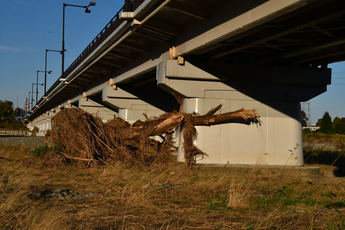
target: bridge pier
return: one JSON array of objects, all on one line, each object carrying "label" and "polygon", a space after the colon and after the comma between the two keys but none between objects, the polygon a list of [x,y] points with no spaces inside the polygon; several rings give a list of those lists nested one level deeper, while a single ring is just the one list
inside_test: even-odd
[{"label": "bridge pier", "polygon": [[118,111],[117,116],[121,118],[130,123],[132,123],[139,119],[142,120],[147,120],[143,114],[145,114],[149,117],[162,115],[163,111],[141,100],[137,97],[125,91],[118,87],[108,87],[102,90],[102,101],[109,106],[112,107]]},{"label": "bridge pier", "polygon": [[[202,126],[196,127],[198,133],[198,137],[195,143],[202,150],[209,156],[201,156],[195,159],[198,163],[219,164],[254,164],[277,165],[290,165],[294,166],[303,165],[302,133],[302,129],[300,121],[301,117],[301,110],[300,103],[283,103],[277,104],[274,108],[258,101],[254,100],[197,98],[184,99],[184,112],[191,113],[205,114],[211,109],[222,103],[221,112],[230,112],[244,107],[248,109],[257,108],[260,115],[261,124],[231,123],[212,126]],[[182,142],[179,143],[178,160],[184,161]],[[289,114],[283,114],[288,111]]]},{"label": "bridge pier", "polygon": [[[205,65],[197,65],[186,61],[182,63],[175,60],[168,60],[160,63],[157,67],[156,77],[158,86],[171,93],[179,94],[184,98],[183,111],[187,113],[196,113],[202,115],[222,103],[222,113],[238,110],[243,107],[247,109],[257,109],[260,116],[261,124],[231,123],[212,126],[197,127],[198,135],[196,142],[197,146],[208,155],[196,159],[197,163],[216,164],[253,164],[303,166],[302,132],[301,121],[301,110],[300,101],[308,100],[326,90],[326,84],[330,83],[330,70],[312,69],[305,69],[295,70],[284,67],[257,67],[253,66],[241,67],[224,67]],[[182,137],[180,137],[178,160],[183,161]]]},{"label": "bridge pier", "polygon": [[50,111],[52,112],[47,112],[34,120],[34,121],[28,124],[27,126],[31,132],[36,126],[39,130],[37,134],[36,132],[36,136],[44,136],[47,131],[47,130],[51,129],[51,119],[53,115],[56,112]]}]

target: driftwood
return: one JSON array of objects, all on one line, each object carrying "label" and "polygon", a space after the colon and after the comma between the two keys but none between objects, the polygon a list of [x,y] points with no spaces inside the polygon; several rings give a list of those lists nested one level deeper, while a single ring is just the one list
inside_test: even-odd
[{"label": "driftwood", "polygon": [[[174,148],[171,134],[180,126],[179,130],[183,133],[185,158],[187,165],[192,165],[196,156],[204,153],[194,145],[197,134],[195,126],[209,126],[233,122],[240,122],[249,124],[252,122],[259,123],[259,115],[255,109],[249,110],[242,109],[228,113],[214,114],[223,106],[219,105],[203,115],[183,113],[181,107],[179,112],[167,113],[163,114],[159,117],[149,118],[146,115],[146,121],[139,120],[132,124],[129,124],[120,118],[115,118],[104,125],[99,117],[87,113],[79,109],[74,108],[62,110],[52,118],[52,128],[51,133],[47,132],[53,144],[62,146],[65,152],[63,155],[66,158],[83,162],[100,164],[104,164],[107,159],[117,160],[129,162],[139,162],[145,165],[149,165],[157,161],[164,162],[171,158]],[[148,138],[152,136],[159,136],[163,137],[163,141],[159,142],[151,138]]]},{"label": "driftwood", "polygon": [[[185,120],[186,114],[176,113],[164,120],[155,120],[155,122],[149,121],[145,122],[137,121],[132,127],[119,130],[119,132],[124,139],[129,140],[137,139],[141,137],[143,133],[147,133],[148,129],[151,131],[147,134],[150,136],[159,136],[168,133],[172,133],[176,127],[180,126]],[[259,116],[256,110],[257,109],[247,110],[243,108],[236,111],[214,115],[222,106],[220,105],[208,111],[209,112],[202,116],[192,115],[192,124],[195,126],[208,126],[226,123],[236,120],[237,121],[247,121],[252,118],[254,122],[258,121]]]}]

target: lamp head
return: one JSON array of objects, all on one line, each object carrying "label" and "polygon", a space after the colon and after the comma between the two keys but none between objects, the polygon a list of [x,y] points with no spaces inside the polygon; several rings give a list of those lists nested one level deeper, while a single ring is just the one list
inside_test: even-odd
[{"label": "lamp head", "polygon": [[91,13],[91,10],[87,8],[85,8],[85,13]]},{"label": "lamp head", "polygon": [[89,6],[95,6],[96,4],[96,2],[91,2],[90,1]]}]

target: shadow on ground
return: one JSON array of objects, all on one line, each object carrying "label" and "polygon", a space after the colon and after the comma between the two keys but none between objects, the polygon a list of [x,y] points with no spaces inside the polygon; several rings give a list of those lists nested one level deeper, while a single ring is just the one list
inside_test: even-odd
[{"label": "shadow on ground", "polygon": [[345,154],[343,151],[325,150],[308,148],[304,148],[304,155],[305,163],[308,164],[320,164],[332,166],[337,167],[334,171],[334,176],[339,177],[345,177]]}]

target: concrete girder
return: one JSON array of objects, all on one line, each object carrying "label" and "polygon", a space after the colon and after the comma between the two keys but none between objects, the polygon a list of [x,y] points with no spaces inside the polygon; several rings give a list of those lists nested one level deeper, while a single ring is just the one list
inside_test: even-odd
[{"label": "concrete girder", "polygon": [[208,18],[209,16],[207,11],[197,5],[186,4],[186,3],[176,1],[172,1],[165,7],[168,7],[177,11],[191,16],[196,18],[204,20],[208,20]]},{"label": "concrete girder", "polygon": [[123,42],[118,45],[123,46],[130,49],[143,53],[149,53],[149,49],[147,49],[147,47],[137,44],[123,41]]},{"label": "concrete girder", "polygon": [[167,60],[158,64],[156,77],[158,86],[168,91],[176,93],[176,92],[185,97],[208,98],[225,98],[229,99],[238,98],[246,99],[253,98],[257,100],[282,100],[299,102],[308,100],[326,91],[326,85],[331,84],[331,69],[306,68],[294,69],[282,66],[220,66],[210,66],[206,67],[202,64],[194,65],[186,60],[184,65],[179,65],[176,60]]},{"label": "concrete girder", "polygon": [[118,62],[113,60],[111,60],[111,58],[102,57],[104,58],[99,60],[101,61],[98,62],[105,64],[107,66],[119,67],[123,67],[123,63]]},{"label": "concrete girder", "polygon": [[135,60],[134,57],[131,56],[131,55],[121,52],[113,50],[111,52],[110,50],[107,54],[107,55],[116,57],[122,59],[129,61],[131,61],[131,62]]},{"label": "concrete girder", "polygon": [[[291,0],[286,0],[282,1],[278,0],[270,0],[256,7],[255,8],[237,16],[234,18],[216,26],[201,34],[193,37],[189,39],[185,42],[179,42],[178,38],[176,42],[181,44],[176,46],[175,58],[181,55],[185,55],[200,50],[213,44],[216,44],[227,39],[256,27],[256,26],[261,25],[268,21],[280,16],[287,12],[297,9],[305,5],[310,3],[309,1]],[[218,57],[226,55],[228,53],[224,53],[214,57]]]},{"label": "concrete girder", "polygon": [[162,43],[170,44],[170,38],[164,37],[166,36],[159,35],[155,33],[153,33],[150,31],[149,31],[142,29],[137,29],[135,32],[135,33],[140,35],[151,39]]},{"label": "concrete girder", "polygon": [[179,35],[179,31],[178,28],[172,25],[168,25],[160,22],[158,21],[149,21],[141,26],[143,26],[145,28],[151,29],[155,31],[167,34],[173,36],[177,36]]}]

